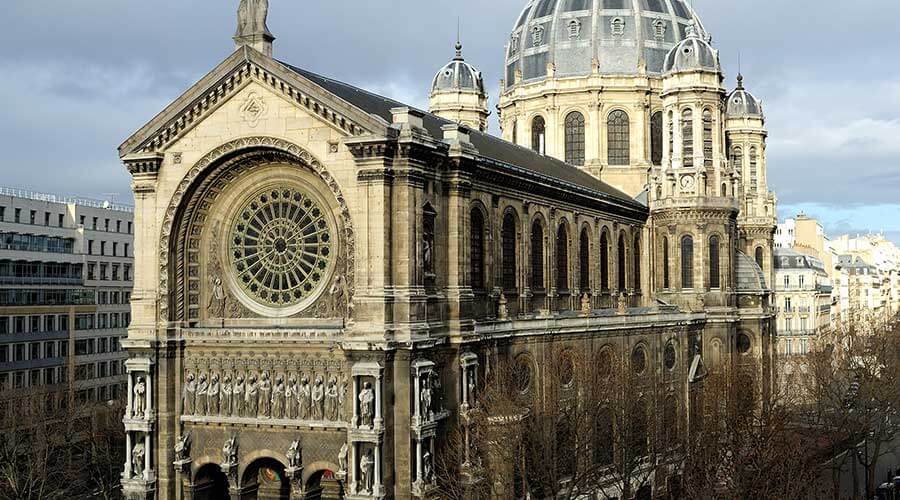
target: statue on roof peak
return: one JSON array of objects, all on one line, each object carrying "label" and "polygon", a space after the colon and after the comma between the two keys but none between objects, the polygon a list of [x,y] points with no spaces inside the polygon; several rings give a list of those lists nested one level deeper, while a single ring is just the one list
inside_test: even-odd
[{"label": "statue on roof peak", "polygon": [[241,37],[264,34],[270,35],[266,22],[268,14],[269,4],[268,0],[241,0],[238,9],[238,24],[236,37]]}]

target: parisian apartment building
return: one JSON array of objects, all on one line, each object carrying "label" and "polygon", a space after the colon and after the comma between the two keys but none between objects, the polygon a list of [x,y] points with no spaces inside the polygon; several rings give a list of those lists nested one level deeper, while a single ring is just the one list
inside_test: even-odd
[{"label": "parisian apartment building", "polygon": [[3,418],[15,417],[13,410],[25,400],[37,400],[48,413],[75,405],[82,407],[93,403],[110,404],[125,396],[124,364],[126,356],[120,345],[131,319],[130,304],[133,281],[133,208],[115,203],[0,188],[0,410]]}]

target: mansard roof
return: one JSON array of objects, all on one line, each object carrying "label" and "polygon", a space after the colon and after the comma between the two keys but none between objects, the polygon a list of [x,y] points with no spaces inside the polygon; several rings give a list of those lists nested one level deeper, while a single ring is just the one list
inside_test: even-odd
[{"label": "mansard roof", "polygon": [[[642,210],[647,210],[626,194],[574,166],[550,157],[537,154],[530,149],[519,146],[494,136],[474,130],[469,130],[470,140],[483,158],[526,170],[541,176],[591,190]],[[372,93],[360,88],[286,64],[292,70],[319,85],[324,89],[366,112],[380,117],[388,122],[392,121],[391,109],[399,107],[412,107],[389,98]],[[439,139],[444,136],[441,127],[454,122],[423,111],[417,110],[424,114],[424,128],[434,137]]]}]

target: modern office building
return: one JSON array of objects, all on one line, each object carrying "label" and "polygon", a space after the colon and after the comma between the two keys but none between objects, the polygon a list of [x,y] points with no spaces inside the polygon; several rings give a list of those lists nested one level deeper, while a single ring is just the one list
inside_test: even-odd
[{"label": "modern office building", "polygon": [[129,324],[133,266],[133,208],[124,205],[0,188],[0,408],[3,418],[15,417],[14,409],[25,399],[41,397],[48,412],[73,405],[111,401],[123,396],[125,352],[119,346]]}]

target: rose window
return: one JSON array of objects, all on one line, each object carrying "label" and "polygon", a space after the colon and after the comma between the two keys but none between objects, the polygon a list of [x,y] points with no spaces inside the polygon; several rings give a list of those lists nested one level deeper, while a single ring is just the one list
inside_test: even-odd
[{"label": "rose window", "polygon": [[326,276],[332,254],[332,232],[324,210],[315,199],[296,189],[275,188],[267,190],[252,197],[238,213],[231,232],[230,253],[231,263],[238,285],[254,300],[264,306],[281,308],[297,305],[315,292]]}]

